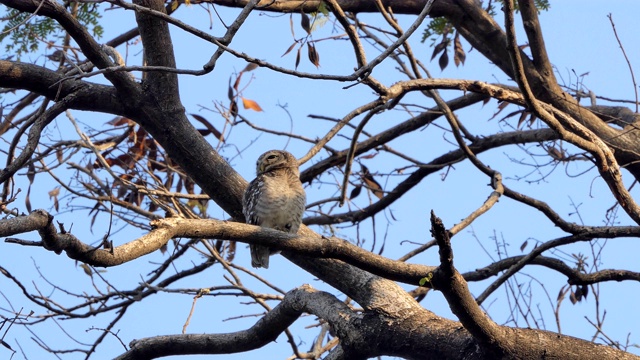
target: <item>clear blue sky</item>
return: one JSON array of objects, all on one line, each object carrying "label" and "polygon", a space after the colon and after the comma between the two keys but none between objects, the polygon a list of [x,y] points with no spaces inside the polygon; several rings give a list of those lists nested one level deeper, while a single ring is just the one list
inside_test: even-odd
[{"label": "clear blue sky", "polygon": [[[634,93],[629,70],[615,39],[607,15],[611,13],[634,70],[640,65],[640,52],[636,37],[640,3],[633,1],[584,2],[552,1],[551,10],[540,15],[549,54],[562,82],[575,85],[577,75],[588,73],[581,79],[583,87],[608,98],[633,100]],[[254,77],[242,95],[258,102],[265,111],[260,113],[241,109],[241,113],[260,126],[301,134],[313,138],[322,135],[332,124],[307,117],[314,114],[339,118],[375,97],[365,85],[342,89],[347,84],[287,77],[263,68],[250,73]],[[396,220],[387,227],[388,212],[377,215],[378,247],[383,236],[387,237],[384,255],[395,259],[413,248],[402,241],[424,242],[429,240],[428,214],[431,209],[450,227],[480,206],[489,194],[488,179],[469,164],[457,164],[444,181],[432,175],[391,207]],[[480,155],[481,160],[504,174],[506,185],[549,203],[568,220],[602,226],[605,212],[615,201],[594,170],[580,177],[566,177],[588,169],[588,164],[561,165],[544,180],[528,183],[541,178],[535,174],[525,180],[515,180],[532,169],[514,163],[510,158],[533,162],[524,152],[514,147]],[[521,254],[519,247],[528,238],[528,252],[536,241],[548,241],[563,234],[540,215],[504,197],[491,211],[454,238],[455,264],[462,273],[490,264],[498,255],[492,236],[505,240],[510,256]],[[36,288],[70,306],[78,301],[51,288],[35,271],[35,267],[51,282],[76,292],[93,291],[91,279],[69,259],[40,249],[0,243],[1,264],[19,278],[34,292]],[[192,296],[161,293],[131,307],[116,329],[123,341],[163,334],[180,333],[192,305]],[[250,55],[286,67],[293,67],[296,52],[280,57],[292,42],[288,16],[255,12],[239,32],[231,46]],[[227,54],[222,57],[213,73],[202,77],[180,76],[182,99],[188,113],[200,113],[221,129],[224,120],[218,115],[200,108],[213,108],[216,101],[227,105],[228,78],[245,67],[245,62]],[[601,307],[607,309],[604,332],[615,340],[624,341],[630,332],[630,342],[640,343],[640,314],[634,305],[640,294],[638,284],[627,282],[601,284]],[[229,318],[263,312],[258,306],[238,304],[245,299],[221,296],[199,299],[188,333],[219,333],[247,329],[258,317],[222,321]],[[465,67],[450,66],[441,72],[436,61],[430,63],[431,47],[418,43],[423,26],[412,38],[413,50],[435,77],[475,79],[490,82],[510,83],[498,69],[464,43],[467,59]],[[255,158],[266,149],[286,147],[288,139],[247,131],[246,126],[237,126],[228,140],[239,149],[249,148],[238,157],[235,147],[225,147],[222,152],[245,178],[252,179]],[[44,177],[37,178],[31,193],[33,208],[47,208],[79,238],[91,244],[100,240],[107,228],[109,218],[101,216],[91,233],[87,214],[64,211],[67,198],[61,201],[61,214],[55,214],[47,194],[55,185]],[[547,330],[557,331],[552,306],[566,279],[551,271],[527,267],[517,279],[527,287],[530,274],[541,282],[533,286],[533,308],[541,310]],[[356,65],[347,40],[318,42],[321,66],[318,70],[303,57],[298,70],[347,75]],[[426,162],[453,147],[442,139],[442,132],[430,127],[389,145]],[[517,117],[501,123],[497,119],[516,108],[511,106],[495,119],[489,120],[497,108],[495,101],[457,113],[464,125],[477,135],[490,134],[516,125]],[[214,46],[172,27],[179,68],[200,69],[215,51]],[[307,282],[320,289],[332,290],[280,256],[275,256],[270,269],[256,272],[286,291]],[[595,331],[584,317],[594,318],[595,300],[590,296],[587,301],[572,306],[566,299],[560,311],[563,333],[588,339]],[[137,285],[164,256],[160,252],[102,273],[121,290]],[[638,272],[638,239],[618,239],[607,242],[600,268],[630,269]],[[71,321],[58,320],[59,325],[81,342],[90,342],[99,332],[90,327],[104,328],[111,319],[111,315]],[[290,355],[285,336],[279,337],[277,342],[247,354],[219,356],[225,359],[261,359],[282,358]],[[30,359],[51,357],[39,348],[25,329],[14,326],[4,340],[13,345],[19,344]],[[133,13],[116,10],[106,12],[104,42],[133,26]],[[34,331],[50,346],[60,349],[78,347],[52,322],[34,327]],[[225,284],[220,266],[215,266],[204,273],[173,285],[183,288],[203,288]],[[19,290],[4,278],[0,278],[0,308],[31,308],[30,304],[23,301]],[[511,325],[503,286],[484,305],[495,321]],[[209,16],[198,6],[182,7],[175,16],[194,26],[209,29]],[[365,130],[375,133],[407,119],[407,113],[392,110],[372,120]],[[372,74],[387,86],[402,79],[389,59]],[[441,295],[431,291],[422,305],[440,315],[453,318]],[[381,154],[373,160],[363,161],[374,172],[385,173],[398,167],[397,160]],[[110,335],[98,349],[97,359],[110,358],[124,351],[116,339]],[[77,120],[97,127],[111,117],[74,111]],[[564,248],[565,254],[544,253],[570,262],[570,254],[581,252],[592,256],[585,243]],[[307,189],[309,203],[335,194],[316,184]],[[112,237],[116,245],[137,238],[139,231],[126,229]],[[286,148],[300,158],[311,145],[291,140]],[[71,129],[66,118],[61,116],[49,133],[52,137]],[[412,259],[422,264],[437,265],[436,250]],[[128,64],[139,65],[141,56],[139,45],[128,49]],[[360,227],[360,236],[367,239],[364,248],[372,246],[371,221]],[[329,23],[312,35],[317,39],[338,34]],[[249,267],[249,251],[240,244],[236,262]],[[304,330],[302,350],[307,350],[318,329]],[[232,22],[237,11],[217,7],[226,23]],[[304,317],[293,326],[294,332],[314,323],[314,317]],[[212,34],[221,35],[221,23],[213,13]],[[381,24],[379,15],[361,15],[366,23]],[[259,291],[270,291],[244,276],[245,284]],[[339,149],[347,148],[348,141],[338,138],[329,145]],[[402,179],[394,177],[381,181],[386,190]],[[490,282],[469,285],[477,296]],[[222,219],[226,215],[210,205],[209,216]],[[355,238],[355,228],[341,228],[344,238]],[[424,106],[434,105],[417,96],[405,99]],[[296,35],[300,38],[299,15],[294,15]],[[366,197],[361,195],[354,206],[366,206]],[[630,220],[620,211],[620,224],[630,224]],[[195,253],[188,259],[198,264],[203,259]],[[405,29],[414,17],[401,17]],[[442,94],[449,99],[461,94],[451,91]],[[369,60],[378,53],[367,46]],[[24,211],[22,196],[16,204]],[[35,240],[35,233],[20,237]],[[527,42],[520,31],[520,43]],[[580,209],[578,218],[572,203]],[[26,194],[26,180],[21,186]]]}]

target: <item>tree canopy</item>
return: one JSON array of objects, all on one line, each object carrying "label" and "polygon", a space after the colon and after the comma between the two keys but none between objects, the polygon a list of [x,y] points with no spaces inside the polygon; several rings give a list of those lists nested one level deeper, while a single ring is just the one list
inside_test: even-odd
[{"label": "tree canopy", "polygon": [[[387,356],[410,359],[638,358],[636,325],[640,316],[633,306],[640,274],[636,255],[640,216],[634,185],[640,177],[639,104],[633,64],[640,54],[627,39],[634,32],[619,25],[615,11],[586,30],[587,15],[541,0],[303,1],[108,1],[0,0],[6,6],[2,19],[0,74],[0,129],[5,165],[1,170],[0,269],[0,351],[12,357],[148,359],[176,355],[240,354],[238,358],[357,359]],[[287,149],[298,158],[308,201],[302,227],[297,235],[245,224],[241,200],[259,154],[270,149]],[[247,244],[260,244],[281,250],[268,269],[251,269]]]}]

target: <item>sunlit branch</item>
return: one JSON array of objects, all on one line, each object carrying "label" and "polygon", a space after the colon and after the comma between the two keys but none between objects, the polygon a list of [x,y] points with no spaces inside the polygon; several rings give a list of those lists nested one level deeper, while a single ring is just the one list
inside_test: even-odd
[{"label": "sunlit branch", "polygon": [[[312,158],[346,125],[353,119],[364,112],[371,111],[383,103],[379,100],[374,101],[359,107],[353,110],[339,121],[336,125],[325,134],[322,138],[317,140],[315,145],[301,158],[299,160],[300,165],[304,164]],[[301,174],[301,181],[306,182],[304,179]]]}]

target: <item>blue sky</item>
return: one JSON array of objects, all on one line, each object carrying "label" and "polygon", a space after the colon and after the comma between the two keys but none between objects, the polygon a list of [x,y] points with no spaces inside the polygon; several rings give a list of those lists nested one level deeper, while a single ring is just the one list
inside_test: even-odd
[{"label": "blue sky", "polygon": [[[619,35],[634,70],[638,70],[640,52],[635,37],[640,4],[633,1],[582,2],[552,1],[550,10],[540,15],[549,54],[561,84],[575,85],[580,74],[581,86],[607,98],[633,100],[634,94],[629,69],[611,30],[608,14],[612,14]],[[348,84],[288,77],[260,67],[250,74],[252,78],[242,95],[258,102],[265,112],[240,111],[257,125],[276,130],[293,132],[313,138],[322,135],[332,124],[307,117],[311,114],[340,118],[358,106],[375,99],[373,92],[361,84],[344,90]],[[376,216],[377,248],[386,232],[385,255],[394,259],[413,249],[405,240],[421,243],[430,240],[428,218],[431,208],[450,227],[479,207],[489,194],[488,179],[468,163],[457,164],[442,181],[439,175],[429,177],[390,208],[397,221],[389,221],[389,211]],[[579,177],[567,177],[589,169],[588,163],[561,164],[547,178],[535,175],[518,180],[532,169],[514,162],[547,161],[530,157],[521,149],[511,147],[480,155],[481,160],[503,173],[507,186],[549,203],[567,220],[602,226],[605,212],[615,201],[594,169]],[[455,264],[462,273],[490,264],[499,255],[493,238],[502,239],[508,246],[499,250],[512,256],[521,254],[519,246],[528,239],[528,252],[536,241],[548,241],[564,234],[541,215],[504,197],[494,208],[454,238]],[[22,279],[33,293],[36,284],[39,290],[68,304],[78,302],[45,284],[34,268],[53,283],[78,292],[93,290],[91,279],[69,259],[40,249],[0,243],[1,265]],[[192,296],[161,293],[133,306],[116,328],[125,344],[133,339],[180,332],[192,305]],[[296,52],[280,57],[292,42],[288,15],[253,13],[231,44],[235,49],[283,67],[293,68]],[[188,113],[199,113],[222,129],[223,117],[209,111],[217,101],[228,106],[227,89],[230,76],[243,69],[246,63],[226,53],[211,74],[202,77],[180,76],[182,101]],[[238,304],[245,300],[230,296],[200,298],[188,329],[189,333],[219,333],[247,329],[258,317],[230,318],[263,312],[258,306]],[[602,283],[600,305],[607,310],[604,332],[612,338],[623,342],[631,331],[630,342],[640,343],[637,327],[640,317],[633,302],[640,294],[637,283]],[[246,179],[252,179],[256,157],[267,149],[285,147],[300,158],[311,145],[271,135],[258,136],[243,125],[238,125],[227,139],[236,147],[226,146],[221,152]],[[435,61],[429,62],[432,48],[419,42],[422,26],[411,39],[414,52],[428,67],[434,77],[466,79],[513,84],[502,72],[465,43],[467,65],[457,68],[452,64],[442,72]],[[33,208],[45,208],[56,215],[56,220],[72,226],[75,235],[89,243],[99,242],[108,226],[108,217],[100,216],[91,233],[87,213],[65,211],[65,197],[60,214],[55,214],[47,193],[56,185],[44,177],[38,177],[30,194]],[[540,308],[547,330],[558,331],[552,314],[556,296],[567,280],[550,271],[528,266],[517,279],[527,288],[530,276],[540,280],[532,286],[534,310]],[[299,71],[348,75],[356,65],[348,41],[330,40],[317,43],[321,66],[318,70],[303,57]],[[454,147],[443,139],[443,132],[430,127],[389,145],[426,162]],[[493,101],[457,113],[465,126],[476,135],[484,135],[511,130],[518,118],[498,122],[513,106],[491,120],[497,104]],[[275,256],[270,269],[255,271],[285,291],[308,282],[317,289],[333,290],[279,256]],[[177,29],[171,28],[179,68],[200,69],[216,48]],[[589,339],[595,330],[584,318],[593,319],[595,304],[592,296],[586,301],[572,306],[566,299],[561,309],[562,333]],[[165,256],[157,252],[129,264],[107,270],[102,274],[122,290],[137,285]],[[617,239],[606,242],[600,268],[637,270],[638,239]],[[89,342],[99,333],[90,327],[104,328],[112,317],[99,316],[83,320],[58,320],[59,324],[80,341]],[[133,26],[133,12],[114,10],[106,12],[104,41]],[[284,335],[277,342],[247,354],[219,356],[226,359],[284,358],[290,354]],[[18,342],[30,359],[46,356],[24,328],[13,327],[5,339],[13,346]],[[222,267],[216,265],[201,275],[178,283],[174,287],[203,288],[224,284]],[[76,346],[53,322],[37,326],[35,331],[48,345],[63,348]],[[483,305],[496,322],[511,325],[503,286]],[[0,277],[0,308],[30,308],[15,286]],[[409,118],[405,112],[393,110],[374,118],[365,130],[376,133]],[[194,26],[209,30],[209,16],[198,6],[182,7],[175,16]],[[387,173],[398,167],[398,160],[382,153],[372,160],[362,160],[374,173]],[[431,291],[422,305],[439,315],[453,318],[442,295]],[[389,59],[372,74],[386,86],[402,79]],[[293,330],[303,331],[301,350],[307,350],[318,329],[302,330],[316,321],[311,315],[295,323]],[[97,359],[113,357],[123,351],[118,341],[110,335],[98,349]],[[333,187],[313,184],[306,189],[309,203],[335,194]],[[78,121],[98,128],[112,117],[73,111]],[[563,248],[564,253],[544,253],[570,262],[570,254],[579,252],[592,256],[586,243]],[[140,46],[118,48],[131,65],[140,65]],[[126,227],[112,238],[116,245],[136,238],[141,232]],[[53,137],[72,129],[66,117],[60,117],[47,135]],[[373,234],[370,220],[358,229],[367,249],[371,247]],[[436,250],[413,258],[412,262],[437,265]],[[240,244],[236,262],[249,267],[249,250]],[[338,34],[329,23],[312,35],[317,39]],[[237,11],[217,7],[226,24],[232,21]],[[259,291],[271,291],[248,277],[243,277],[244,284]],[[405,101],[428,107],[434,105],[419,96],[409,96]],[[340,234],[347,239],[356,238],[354,227],[340,227]],[[348,140],[338,137],[329,144],[338,150],[348,147]],[[476,296],[494,279],[469,285]],[[214,13],[211,34],[222,35],[223,28]],[[389,190],[401,177],[380,178],[384,188]],[[380,16],[369,14],[360,18],[371,24],[380,24]],[[209,216],[224,219],[225,214],[211,205]],[[297,14],[293,16],[297,38],[303,34]],[[362,195],[351,206],[367,206],[366,197]],[[409,26],[414,17],[399,17],[404,28]],[[460,96],[459,92],[443,91],[445,99]],[[620,210],[620,224],[631,224],[627,216]],[[188,260],[199,264],[203,259],[195,253]],[[369,60],[378,53],[367,45]],[[22,196],[15,205],[25,212]],[[36,233],[20,236],[35,241]],[[523,32],[519,31],[519,43],[526,42]],[[439,121],[435,124],[446,127],[446,122]],[[21,186],[26,194],[26,178]],[[327,155],[321,153],[312,163]],[[527,325],[517,318],[519,326]]]}]

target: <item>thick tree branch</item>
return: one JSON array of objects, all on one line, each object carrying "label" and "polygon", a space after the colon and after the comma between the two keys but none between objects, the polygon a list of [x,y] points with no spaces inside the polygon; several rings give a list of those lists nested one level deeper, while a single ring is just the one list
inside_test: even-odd
[{"label": "thick tree branch", "polygon": [[[116,266],[143,256],[160,248],[172,238],[214,238],[237,241],[253,244],[257,243],[280,249],[286,252],[314,258],[337,259],[388,279],[416,285],[436,269],[435,267],[392,260],[365,250],[346,241],[335,237],[325,238],[311,232],[304,235],[293,235],[271,229],[238,223],[215,220],[169,218],[152,221],[153,230],[142,237],[109,250],[90,247],[68,233],[58,234],[53,224],[53,217],[43,210],[38,210],[27,216],[0,220],[0,236],[9,236],[34,230],[39,231],[46,248],[57,253],[66,252],[69,257],[94,266],[105,267]],[[627,227],[592,228],[592,232],[585,232],[579,237],[570,239],[581,241],[596,238],[633,237],[640,236],[640,229]],[[532,262],[541,252],[566,243],[554,241],[540,245],[530,254],[522,258],[509,269],[510,273]],[[622,276],[633,280],[633,274],[617,275],[612,271],[609,276],[616,280]],[[594,281],[589,278],[579,278],[578,281]]]},{"label": "thick tree branch", "polygon": [[[36,12],[40,15],[49,17],[57,21],[77,43],[82,50],[84,55],[95,65],[99,68],[106,68],[114,65],[113,62],[102,48],[82,25],[59,3],[55,1],[45,0],[41,1],[33,0],[0,0],[1,3],[21,11],[32,13]],[[129,96],[137,93],[139,89],[136,83],[125,73],[114,72],[104,75],[109,81],[117,87],[119,91]]]},{"label": "thick tree branch", "polygon": [[[67,100],[70,109],[89,110],[112,114],[121,114],[124,110],[123,104],[118,100],[117,93],[114,87],[67,78],[63,75],[40,66],[19,62],[0,60],[0,87],[27,90],[46,97],[53,101],[58,101],[73,94],[73,98]],[[96,97],[102,101],[95,101]]]},{"label": "thick tree branch", "polygon": [[437,218],[432,210],[431,215],[432,234],[438,243],[440,259],[440,265],[430,280],[436,290],[442,291],[452,311],[464,326],[487,352],[494,355],[498,358],[504,358],[509,351],[505,339],[505,333],[498,325],[491,320],[475,301],[469,290],[466,282],[453,265],[453,253],[449,235],[441,219]]},{"label": "thick tree branch", "polygon": [[521,15],[524,29],[527,35],[528,41],[533,57],[533,64],[538,72],[545,81],[546,85],[551,88],[556,87],[555,91],[561,92],[554,75],[553,68],[549,60],[538,16],[538,10],[533,0],[518,0]]},{"label": "thick tree branch", "polygon": [[[279,304],[249,329],[233,333],[223,334],[194,334],[159,336],[132,341],[130,350],[115,359],[122,360],[129,360],[150,359],[167,356],[176,355],[211,354],[226,354],[243,352],[259,348],[274,340],[305,312],[317,314],[321,317],[343,322],[338,316],[350,317],[352,312],[342,303],[330,294],[316,291],[307,285],[289,292]],[[333,309],[334,313],[330,314],[329,309]]]}]

